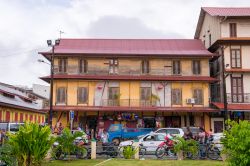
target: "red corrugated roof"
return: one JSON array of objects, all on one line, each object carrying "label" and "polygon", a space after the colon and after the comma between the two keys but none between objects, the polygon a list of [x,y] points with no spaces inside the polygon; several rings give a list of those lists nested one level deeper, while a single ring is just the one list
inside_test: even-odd
[{"label": "red corrugated roof", "polygon": [[210,15],[213,16],[250,16],[250,7],[202,7],[202,9]]},{"label": "red corrugated roof", "polygon": [[[58,54],[101,54],[105,54],[128,55],[126,54],[133,55],[195,55],[201,55],[212,56],[213,54],[206,50],[206,49],[200,40],[194,39],[61,39],[59,46],[55,46],[55,53]],[[51,52],[40,52],[41,54],[46,55],[51,54]]]},{"label": "red corrugated roof", "polygon": [[[156,76],[150,75],[140,76],[136,76],[116,75],[65,75],[59,74],[61,75],[54,75],[54,79],[76,79],[95,80],[139,80],[158,81],[196,81],[203,82],[214,82],[218,81],[217,79],[207,76]],[[41,79],[49,82],[50,78],[50,76],[44,76],[46,77],[41,77]]]},{"label": "red corrugated roof", "polygon": [[[246,104],[228,104],[227,106],[228,110],[250,110],[250,103]],[[216,106],[216,107],[220,109],[224,109],[224,103],[220,103],[214,102],[212,104]]]}]

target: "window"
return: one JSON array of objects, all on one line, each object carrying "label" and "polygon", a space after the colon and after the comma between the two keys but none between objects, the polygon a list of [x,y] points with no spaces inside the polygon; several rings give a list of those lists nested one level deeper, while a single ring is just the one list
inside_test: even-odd
[{"label": "window", "polygon": [[79,62],[79,73],[87,73],[87,60],[85,59],[80,59]]},{"label": "window", "polygon": [[109,62],[109,74],[118,74],[118,59],[110,59]]},{"label": "window", "polygon": [[108,104],[110,106],[118,106],[119,104],[120,95],[119,94],[119,88],[117,87],[109,87]]},{"label": "window", "polygon": [[211,46],[211,34],[209,34],[209,46]]},{"label": "window", "polygon": [[150,100],[151,98],[151,87],[141,87],[140,90],[140,99],[143,100]]},{"label": "window", "polygon": [[234,103],[240,102],[238,103],[244,102],[243,99],[244,101],[243,96],[243,78],[242,76],[240,77],[232,77],[231,80],[231,84],[232,98],[232,102],[236,102]]},{"label": "window", "polygon": [[182,104],[182,93],[181,89],[172,89],[172,105],[178,105]]},{"label": "window", "polygon": [[234,68],[241,68],[241,53],[240,49],[231,49],[231,67]]},{"label": "window", "polygon": [[149,61],[147,60],[142,60],[142,65],[141,63],[142,67],[141,70],[142,68],[142,74],[148,74],[150,72],[149,67]]},{"label": "window", "polygon": [[193,60],[192,62],[192,66],[193,74],[197,75],[201,74],[201,67],[200,60]]},{"label": "window", "polygon": [[193,92],[193,97],[195,100],[195,104],[203,104],[203,90],[201,89],[194,89]]},{"label": "window", "polygon": [[237,24],[235,23],[229,23],[230,35],[230,37],[237,37]]},{"label": "window", "polygon": [[58,60],[59,68],[59,73],[66,73],[67,69],[67,59],[66,58],[62,58]]},{"label": "window", "polygon": [[172,63],[173,69],[173,73],[174,75],[178,75],[181,74],[181,64],[179,60],[174,60]]},{"label": "window", "polygon": [[79,104],[83,103],[87,103],[88,99],[88,89],[85,87],[78,87],[78,103],[81,103]]},{"label": "window", "polygon": [[67,96],[66,88],[65,87],[61,87],[57,89],[57,96],[56,97],[57,101],[56,99],[57,102],[55,103],[60,104],[66,104],[66,94]]}]

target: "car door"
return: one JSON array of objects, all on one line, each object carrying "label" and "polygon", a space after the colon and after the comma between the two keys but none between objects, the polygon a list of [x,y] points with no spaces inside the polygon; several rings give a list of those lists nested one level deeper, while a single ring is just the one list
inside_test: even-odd
[{"label": "car door", "polygon": [[153,150],[151,149],[155,149],[152,147],[156,146],[154,144],[154,139],[155,141],[154,135],[148,135],[144,137],[142,143],[143,146],[146,147],[147,151],[149,151],[149,152]]},{"label": "car door", "polygon": [[163,134],[155,134],[154,137],[154,145],[155,146],[151,147],[151,151],[155,152],[157,148],[161,143],[165,141],[165,135]]}]

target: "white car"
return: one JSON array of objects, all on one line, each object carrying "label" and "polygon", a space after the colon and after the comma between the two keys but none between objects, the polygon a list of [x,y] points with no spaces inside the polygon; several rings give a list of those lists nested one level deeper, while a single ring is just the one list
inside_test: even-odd
[{"label": "white car", "polygon": [[184,135],[184,133],[183,129],[179,128],[160,128],[155,131],[153,132],[156,133],[161,133],[166,135],[167,133],[174,136],[183,137]]},{"label": "white car", "polygon": [[[159,144],[160,144],[164,141],[165,135],[166,134],[156,133],[151,133],[141,136],[138,137],[139,141],[139,144],[143,144],[141,145],[146,148],[146,152],[155,152]],[[127,140],[129,141],[124,141],[119,144],[119,147],[127,146],[132,144],[133,142],[133,140]]]},{"label": "white car", "polygon": [[223,133],[214,133],[213,135],[212,133],[213,139],[213,141],[211,141],[215,144],[215,148],[216,147],[221,151],[223,147],[221,140],[221,139],[225,137]]}]

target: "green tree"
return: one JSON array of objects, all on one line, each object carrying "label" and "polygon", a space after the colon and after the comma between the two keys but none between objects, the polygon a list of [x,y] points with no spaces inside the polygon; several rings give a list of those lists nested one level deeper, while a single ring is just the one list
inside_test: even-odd
[{"label": "green tree", "polygon": [[238,123],[234,121],[227,121],[227,125],[228,125],[230,129],[225,131],[224,132],[225,138],[221,139],[224,146],[223,150],[226,155],[230,165],[235,166],[249,166],[250,164],[250,122],[248,121],[239,121],[239,123]]},{"label": "green tree", "polygon": [[18,162],[18,165],[23,166],[40,166],[43,160],[46,156],[54,141],[54,138],[50,136],[51,131],[49,127],[48,126],[42,127],[35,123],[30,123],[32,124],[25,123],[24,126],[20,126],[20,127],[19,131],[15,134],[13,134],[9,135],[9,141],[7,142],[12,148],[12,153],[16,158]]}]

